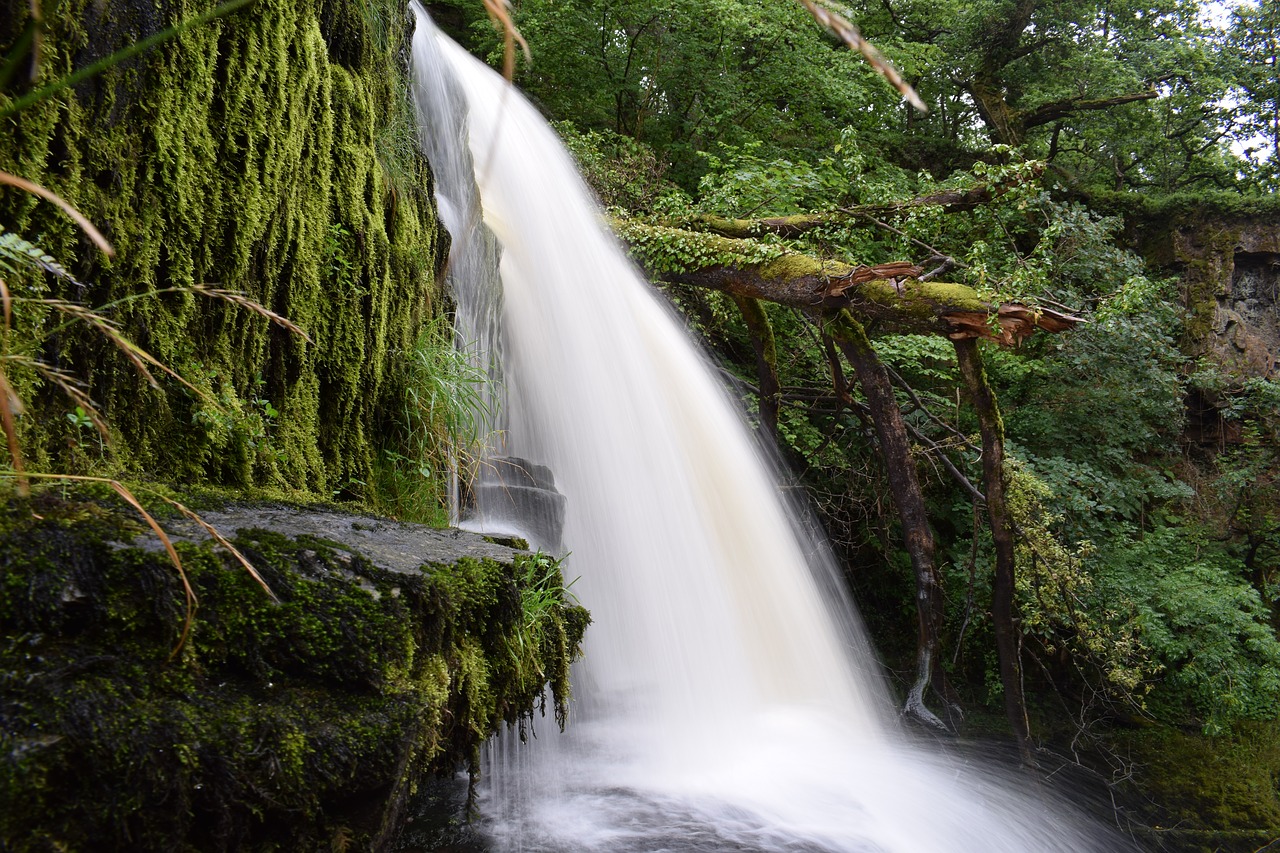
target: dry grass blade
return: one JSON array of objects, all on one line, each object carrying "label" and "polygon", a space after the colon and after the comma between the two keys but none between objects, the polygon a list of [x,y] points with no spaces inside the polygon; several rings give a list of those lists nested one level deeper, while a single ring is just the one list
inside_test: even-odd
[{"label": "dry grass blade", "polygon": [[3,303],[4,333],[7,335],[11,327],[12,315],[12,298],[6,282],[0,278],[0,299]]},{"label": "dry grass blade", "polygon": [[513,81],[515,61],[515,45],[519,44],[527,62],[532,63],[532,57],[528,44],[510,17],[510,0],[483,0],[485,8],[496,29],[502,32],[504,40],[504,77],[509,82]]},{"label": "dry grass blade", "polygon": [[0,369],[0,422],[3,426],[17,481],[17,488],[19,495],[26,496],[30,493],[28,481],[24,469],[16,428],[15,416],[23,411],[21,401],[9,382],[4,372]]},{"label": "dry grass blade", "polygon": [[158,523],[145,509],[132,493],[122,484],[114,480],[107,480],[108,485],[115,491],[141,515],[162,543],[171,561],[179,574],[184,590],[187,610],[181,634],[178,641],[169,658],[170,662],[179,654],[185,643],[193,623],[197,602],[194,590],[191,586],[180,558],[170,539]]},{"label": "dry grass blade", "polygon": [[216,407],[220,408],[219,404],[206,392],[193,385],[179,374],[123,335],[115,322],[92,310],[78,304],[58,299],[46,299],[42,300],[32,300],[93,326],[109,338],[133,365],[146,379],[153,388],[159,386],[147,365],[156,368],[177,381],[193,393]]},{"label": "dry grass blade", "polygon": [[91,222],[69,203],[53,192],[39,185],[0,170],[0,183],[11,185],[30,193],[42,197],[58,206],[79,225],[104,254],[110,257],[114,256],[115,252],[113,247]]},{"label": "dry grass blade", "polygon": [[18,355],[3,356],[6,361],[21,365],[35,372],[57,387],[75,404],[81,408],[107,444],[111,441],[108,428],[80,381],[70,374],[36,359]]},{"label": "dry grass blade", "polygon": [[309,343],[314,343],[305,331],[287,318],[267,308],[241,292],[212,287],[206,284],[191,285],[191,290],[209,297],[223,300],[247,309],[296,334]]},{"label": "dry grass blade", "polygon": [[46,299],[37,301],[76,320],[82,321],[98,330],[116,345],[153,388],[160,387],[147,366],[148,362],[153,363],[170,373],[172,372],[123,336],[115,322],[81,305],[58,299]]},{"label": "dry grass blade", "polygon": [[835,34],[850,48],[858,51],[877,73],[884,77],[911,105],[921,112],[928,112],[927,107],[914,90],[872,44],[864,39],[855,25],[825,5],[825,0],[798,0],[817,22]]},{"label": "dry grass blade", "polygon": [[177,501],[167,497],[161,498],[179,510],[185,516],[205,530],[220,546],[227,550],[260,585],[267,594],[275,601],[279,600],[256,569],[238,549],[232,544],[212,525],[207,522],[197,514]]}]

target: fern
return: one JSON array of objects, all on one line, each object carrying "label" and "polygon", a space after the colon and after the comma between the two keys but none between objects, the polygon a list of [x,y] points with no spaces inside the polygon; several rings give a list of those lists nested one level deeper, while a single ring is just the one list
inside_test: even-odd
[{"label": "fern", "polygon": [[26,267],[38,267],[79,286],[84,286],[51,256],[46,253],[38,246],[13,233],[0,230],[0,267],[11,273],[17,273],[14,263]]}]

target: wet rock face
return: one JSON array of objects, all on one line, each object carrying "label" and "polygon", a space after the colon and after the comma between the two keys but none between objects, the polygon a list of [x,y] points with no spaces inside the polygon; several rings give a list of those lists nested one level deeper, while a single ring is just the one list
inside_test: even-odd
[{"label": "wet rock face", "polygon": [[1218,351],[1229,360],[1238,364],[1250,375],[1275,376],[1280,368],[1280,252],[1259,252],[1237,251],[1234,255],[1230,286],[1226,293],[1219,296],[1214,332],[1219,338]]},{"label": "wet rock face", "polygon": [[1188,317],[1184,348],[1189,354],[1210,356],[1228,372],[1243,378],[1251,376],[1274,377],[1280,374],[1280,225],[1272,216],[1221,221],[1195,220],[1183,223],[1171,231],[1172,260],[1183,271],[1183,291]]},{"label": "wet rock face", "polygon": [[[509,564],[520,551],[494,542],[480,534],[452,528],[443,529],[371,516],[365,516],[314,507],[307,508],[276,504],[233,504],[219,510],[203,512],[202,518],[217,529],[233,534],[244,529],[265,530],[291,537],[305,536],[327,541],[339,551],[358,555],[378,568],[400,573],[416,574],[424,564],[450,564],[464,558],[487,559]],[[184,518],[166,522],[169,535],[194,541],[207,541],[208,535],[195,523]],[[144,537],[135,544],[145,548],[160,548],[159,542]]]},{"label": "wet rock face", "polygon": [[515,532],[528,537],[540,549],[553,554],[562,554],[561,537],[565,520],[566,497],[557,491],[553,474],[550,468],[519,457],[507,456],[486,460],[472,489],[471,505],[464,514],[464,524],[471,529],[499,533]]}]

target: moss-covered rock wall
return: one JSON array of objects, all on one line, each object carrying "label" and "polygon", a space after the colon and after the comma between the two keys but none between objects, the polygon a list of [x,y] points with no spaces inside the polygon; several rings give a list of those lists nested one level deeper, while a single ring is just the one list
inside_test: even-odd
[{"label": "moss-covered rock wall", "polygon": [[[116,441],[106,467],[171,480],[282,487],[324,494],[365,479],[400,400],[397,360],[434,306],[440,245],[425,163],[417,152],[405,80],[407,25],[403,4],[378,0],[256,0],[249,6],[192,30],[0,121],[0,168],[53,189],[83,211],[116,246],[113,260],[95,251],[79,229],[50,203],[11,187],[0,187],[0,226],[41,246],[86,286],[23,270],[4,276],[16,297],[58,296],[103,312],[124,334],[182,376],[195,390],[163,376],[152,388],[104,336],[34,303],[18,303],[7,351],[30,355],[79,379],[109,420]],[[32,14],[26,0],[0,0],[0,57],[20,57],[19,70],[0,94],[0,110],[21,94],[216,5],[208,0],[66,0],[45,3],[35,83],[28,80],[33,54],[13,52]],[[22,424],[24,450],[37,463],[60,471],[76,467],[73,402],[33,372],[13,362],[5,368],[29,407]],[[204,283],[241,291],[304,328],[310,343],[242,307],[180,289]]]},{"label": "moss-covered rock wall", "polygon": [[[359,850],[385,848],[402,820],[405,801],[424,772],[452,772],[474,760],[481,741],[507,721],[553,727],[554,723],[530,716],[548,682],[558,717],[567,699],[567,673],[589,619],[566,593],[557,565],[546,558],[412,525],[327,513],[326,528],[342,541],[283,531],[277,510],[268,522],[274,529],[243,527],[233,541],[273,589],[272,601],[241,566],[207,542],[179,541],[177,546],[201,607],[184,645],[172,655],[183,629],[184,598],[178,573],[141,522],[107,492],[65,501],[50,491],[0,506],[0,825],[0,849],[18,851],[73,850]],[[366,556],[361,541],[400,541],[415,554],[455,551],[445,563],[411,561],[388,569],[376,551]],[[176,534],[183,521],[161,520]],[[218,515],[229,537],[235,524]],[[241,508],[244,519],[266,518]]]}]

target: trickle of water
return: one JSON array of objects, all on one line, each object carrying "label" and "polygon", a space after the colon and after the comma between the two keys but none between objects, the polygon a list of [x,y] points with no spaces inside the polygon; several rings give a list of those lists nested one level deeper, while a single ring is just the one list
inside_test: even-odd
[{"label": "trickle of water", "polygon": [[450,280],[466,326],[461,335],[501,357],[505,455],[548,467],[565,501],[562,542],[576,595],[593,616],[582,661],[574,668],[571,722],[563,736],[544,725],[528,744],[501,738],[490,745],[483,804],[496,849],[564,851],[1071,851],[1116,849],[1027,796],[909,746],[897,730],[876,664],[839,586],[826,545],[803,535],[740,413],[682,327],[610,236],[570,157],[533,107],[497,75],[438,32],[416,2],[415,90],[424,141],[456,247],[485,242],[479,218],[500,244],[500,299],[482,273],[474,283],[452,259]]}]

